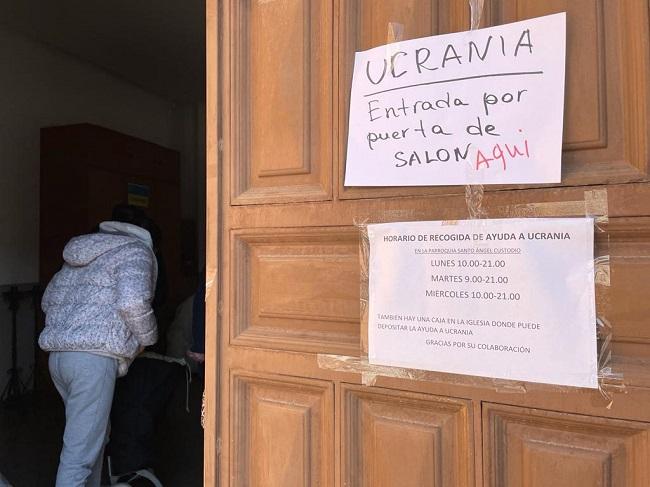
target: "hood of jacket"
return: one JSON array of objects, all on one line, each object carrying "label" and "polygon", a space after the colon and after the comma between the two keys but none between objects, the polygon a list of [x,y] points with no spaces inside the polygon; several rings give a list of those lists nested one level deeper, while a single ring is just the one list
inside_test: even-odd
[{"label": "hood of jacket", "polygon": [[76,237],[70,240],[64,249],[63,256],[65,262],[72,266],[77,267],[84,266],[89,264],[100,256],[119,247],[131,244],[136,241],[140,241],[146,244],[151,249],[152,243],[151,237],[148,231],[140,227],[126,223],[109,221],[100,224],[100,232]]}]

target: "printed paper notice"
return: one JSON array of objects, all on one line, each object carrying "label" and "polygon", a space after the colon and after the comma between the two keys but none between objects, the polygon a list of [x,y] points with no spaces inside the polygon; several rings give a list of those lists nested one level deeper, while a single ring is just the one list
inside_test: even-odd
[{"label": "printed paper notice", "polygon": [[564,97],[566,22],[565,14],[561,13],[490,28],[398,42],[356,53],[351,93],[345,186],[378,186],[553,183],[560,182]]},{"label": "printed paper notice", "polygon": [[460,374],[590,388],[597,388],[597,357],[593,249],[593,220],[588,218],[565,219],[518,219],[399,223],[368,225],[370,246],[368,331],[370,363]]}]

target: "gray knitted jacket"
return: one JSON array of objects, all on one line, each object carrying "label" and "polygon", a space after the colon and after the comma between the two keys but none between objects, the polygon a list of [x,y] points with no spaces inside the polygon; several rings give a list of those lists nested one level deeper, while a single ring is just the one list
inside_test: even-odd
[{"label": "gray knitted jacket", "polygon": [[141,347],[154,344],[157,340],[157,327],[151,304],[154,295],[157,270],[155,257],[151,248],[151,237],[147,231],[133,225],[114,222],[103,222],[100,227],[102,232],[73,238],[66,246],[63,253],[65,264],[47,286],[42,301],[42,308],[46,315],[46,325],[39,338],[39,346],[45,351],[83,351],[118,358],[120,376],[126,374],[129,365]]}]

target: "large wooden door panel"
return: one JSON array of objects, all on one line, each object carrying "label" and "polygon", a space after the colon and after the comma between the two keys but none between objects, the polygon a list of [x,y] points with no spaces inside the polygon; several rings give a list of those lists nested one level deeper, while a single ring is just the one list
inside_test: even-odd
[{"label": "large wooden door panel", "polygon": [[272,349],[349,354],[359,354],[359,301],[358,230],[353,227],[326,227],[322,228],[298,228],[233,230],[231,241],[231,288],[233,292],[231,342],[238,345],[256,346]]},{"label": "large wooden door panel", "polygon": [[489,0],[486,14],[488,23],[494,25],[560,12],[567,13],[567,45],[563,161],[562,185],[623,182],[647,179],[650,152],[648,85],[650,81],[648,33],[648,3],[644,0],[610,1],[604,0]]},{"label": "large wooden door panel", "polygon": [[229,21],[234,32],[232,51],[233,68],[231,74],[233,127],[238,135],[233,148],[233,171],[231,177],[232,204],[257,204],[285,201],[311,201],[331,198],[332,147],[332,1],[314,1],[290,0],[263,2],[254,0],[243,0],[232,3]]},{"label": "large wooden door panel", "polygon": [[333,420],[333,388],[329,383],[322,381],[234,372],[231,381],[231,393],[233,398],[232,419],[232,487],[324,487],[333,485],[334,464],[333,453],[334,449]]},{"label": "large wooden door panel", "polygon": [[492,487],[644,487],[650,485],[650,424],[548,412],[540,410],[485,404],[483,408],[484,436],[484,461],[485,485]]},{"label": "large wooden door panel", "polygon": [[397,40],[390,36],[403,34],[403,39],[409,39],[433,35],[438,32],[438,0],[358,0],[350,2],[349,21],[357,24],[351,33],[356,36],[355,50],[364,50]]},{"label": "large wooden door panel", "polygon": [[[609,276],[603,276],[610,286],[596,286],[597,308],[599,315],[607,318],[612,326],[614,352],[619,356],[638,357],[650,357],[650,327],[647,320],[650,315],[650,302],[647,298],[648,286],[648,276],[650,276],[650,218],[646,217],[610,219],[609,224],[603,227],[607,233],[595,236],[600,255],[607,253],[610,257]],[[634,379],[628,375],[628,379],[631,384]],[[650,381],[646,378],[644,382],[650,386]]]},{"label": "large wooden door panel", "polygon": [[343,474],[342,485],[353,487],[463,487],[473,485],[473,437],[471,427],[471,405],[469,401],[371,388],[342,386],[343,413],[342,422],[344,430],[342,434],[343,454]]}]

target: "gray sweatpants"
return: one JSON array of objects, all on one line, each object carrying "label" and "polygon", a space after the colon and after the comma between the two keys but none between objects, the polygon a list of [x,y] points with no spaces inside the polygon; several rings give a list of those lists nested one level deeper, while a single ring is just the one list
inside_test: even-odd
[{"label": "gray sweatpants", "polygon": [[108,440],[108,431],[109,419],[118,366],[116,359],[85,352],[51,352],[49,359],[50,373],[55,385],[63,400],[65,407],[66,423],[56,482],[56,487],[100,487],[104,447]]}]

